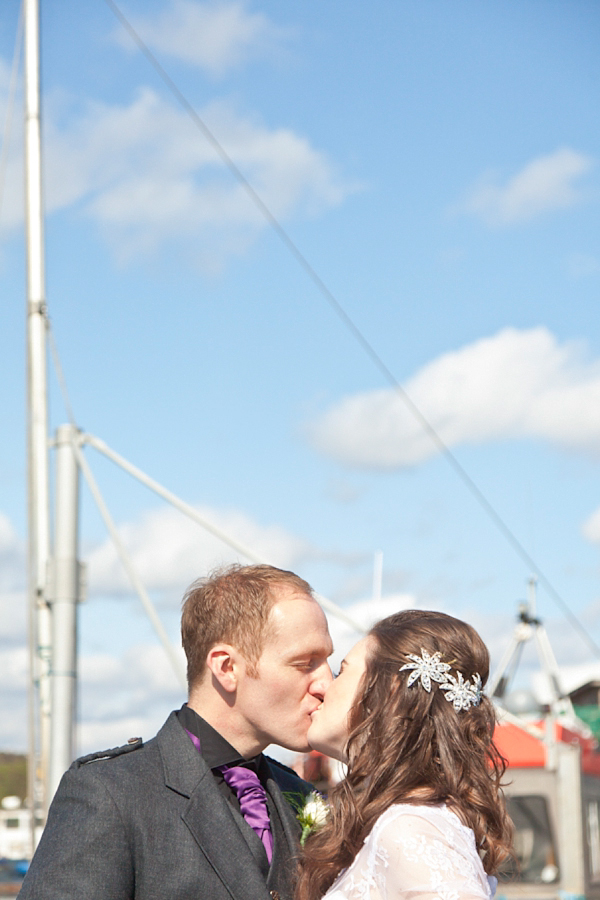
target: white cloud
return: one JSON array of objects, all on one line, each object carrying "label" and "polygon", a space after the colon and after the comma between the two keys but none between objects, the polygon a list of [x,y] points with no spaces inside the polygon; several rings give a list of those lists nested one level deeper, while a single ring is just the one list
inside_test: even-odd
[{"label": "white cloud", "polygon": [[600,260],[595,256],[588,254],[577,253],[570,256],[567,262],[568,270],[573,277],[578,278],[593,276],[600,272]]},{"label": "white cloud", "polygon": [[25,550],[23,542],[16,532],[12,524],[6,515],[0,512],[0,590],[9,590],[22,589],[25,581]]},{"label": "white cloud", "polygon": [[6,514],[0,513],[0,727],[0,750],[23,751],[26,746],[27,701],[26,694],[29,677],[29,655],[26,642],[27,636],[28,601],[25,589],[26,571],[24,545]]},{"label": "white cloud", "polygon": [[585,538],[592,544],[600,544],[600,507],[588,517],[582,526],[582,532]]},{"label": "white cloud", "polygon": [[25,639],[28,607],[27,595],[24,590],[16,591],[9,591],[1,590],[0,595],[0,646],[12,646],[19,643]]},{"label": "white cloud", "polygon": [[474,188],[462,206],[462,211],[476,215],[489,225],[502,226],[530,220],[539,215],[551,211],[570,207],[581,201],[585,195],[576,185],[577,180],[592,169],[594,162],[591,158],[568,148],[561,148],[551,154],[534,159],[503,184],[499,184],[496,176],[490,175]]},{"label": "white cloud", "polygon": [[0,668],[2,688],[0,692],[0,751],[23,751],[27,745],[26,737],[27,705],[26,693],[28,677],[28,653],[26,647],[22,645],[17,647],[0,648]]},{"label": "white cloud", "polygon": [[2,672],[2,678],[3,690],[8,692],[16,690],[21,690],[26,686],[28,673],[28,653],[24,646],[7,649],[2,651],[0,668]]},{"label": "white cloud", "polygon": [[7,516],[0,512],[0,645],[12,646],[25,638],[27,610],[27,600],[25,590],[26,571],[24,545]]},{"label": "white cloud", "polygon": [[[45,205],[48,213],[71,207],[97,223],[122,260],[139,253],[146,254],[169,242],[207,267],[219,268],[229,255],[243,252],[268,223],[186,114],[148,88],[142,88],[130,104],[88,103],[83,112],[66,110],[64,100],[47,103],[45,119]],[[325,154],[313,148],[307,139],[286,128],[271,128],[254,118],[242,116],[225,103],[214,103],[198,112],[275,216],[284,221],[296,215],[312,215],[339,204],[356,186],[343,184]],[[0,224],[4,231],[13,229],[23,221],[21,140],[15,135],[7,167],[6,188]]]},{"label": "white cloud", "polygon": [[[216,566],[236,561],[247,562],[221,541],[171,507],[162,507],[146,513],[138,521],[123,525],[118,529],[136,570],[147,588],[154,591],[178,591],[177,603],[184,588],[195,579]],[[299,560],[319,553],[308,544],[279,526],[261,526],[241,512],[197,507],[199,513],[229,535],[274,565],[285,568],[294,568]],[[110,540],[93,550],[89,557],[90,589],[95,593],[112,593],[132,590]]]},{"label": "white cloud", "polygon": [[107,653],[83,656],[80,661],[80,687],[82,718],[78,728],[78,740],[82,753],[122,744],[133,736],[141,736],[146,740],[154,736],[171,710],[179,707],[186,699],[185,693],[178,683],[162,646],[139,644],[131,647],[118,656]]},{"label": "white cloud", "polygon": [[[159,53],[190,65],[199,67],[215,77],[220,77],[243,64],[262,57],[271,57],[278,53],[290,34],[290,30],[278,27],[262,12],[250,12],[245,2],[195,2],[191,0],[173,0],[156,16],[139,17],[132,21],[136,29],[146,43]],[[125,49],[135,49],[129,35],[120,28],[115,34],[118,41]]]},{"label": "white cloud", "polygon": [[[600,360],[585,361],[582,344],[573,342],[561,344],[544,326],[528,330],[504,329],[492,337],[481,339],[456,351],[447,353],[425,366],[406,383],[405,390],[448,447],[464,443],[481,443],[497,439],[530,437],[545,439],[565,449],[584,451],[595,457],[600,456]],[[308,427],[308,434],[317,449],[351,466],[379,469],[395,469],[420,463],[438,453],[434,444],[394,390],[384,389],[357,394],[344,398]]]},{"label": "white cloud", "polygon": [[[13,228],[21,221],[23,212],[23,180],[21,160],[23,142],[22,117],[20,113],[22,106],[21,93],[17,91],[13,105],[9,132],[2,137],[7,138],[7,143],[0,146],[0,159],[3,168],[0,172],[0,232]],[[10,68],[6,61],[0,57],[0,122],[3,129],[7,125],[10,76]]]}]

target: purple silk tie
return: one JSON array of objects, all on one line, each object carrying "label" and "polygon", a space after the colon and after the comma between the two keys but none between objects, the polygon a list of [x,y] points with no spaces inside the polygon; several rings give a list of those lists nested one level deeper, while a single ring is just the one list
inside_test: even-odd
[{"label": "purple silk tie", "polygon": [[255,772],[243,766],[224,766],[219,768],[227,784],[236,794],[239,802],[242,815],[261,840],[265,848],[269,864],[271,863],[273,854],[273,839],[266,799],[266,792]]},{"label": "purple silk tie", "polygon": [[[254,771],[242,766],[222,766],[214,770],[221,772],[226,783],[233,790],[237,797],[242,815],[261,840],[264,846],[269,864],[271,864],[273,852],[273,840],[266,800],[266,792],[257,775]],[[185,729],[197,750],[201,753],[201,744],[199,738],[187,729]]]}]

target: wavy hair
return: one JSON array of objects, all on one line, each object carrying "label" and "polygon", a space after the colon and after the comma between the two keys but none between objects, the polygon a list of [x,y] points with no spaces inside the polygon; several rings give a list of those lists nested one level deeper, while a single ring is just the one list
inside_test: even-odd
[{"label": "wavy hair", "polygon": [[320,900],[342,869],[350,865],[379,816],[394,803],[447,804],[474,833],[487,874],[494,874],[506,857],[511,856],[512,823],[507,815],[500,784],[507,764],[494,744],[495,711],[490,700],[483,694],[479,705],[457,712],[436,683],[429,693],[417,682],[408,688],[409,671],[399,672],[401,665],[410,662],[406,654],[420,655],[424,648],[430,655],[440,650],[442,661],[452,665],[451,675],[460,672],[468,680],[478,672],[484,685],[489,675],[489,653],[473,627],[444,613],[408,609],[378,622],[370,631],[365,671],[349,716],[348,769],[346,778],[333,788],[329,797],[331,812],[326,825],[308,839],[301,862],[295,900]]}]

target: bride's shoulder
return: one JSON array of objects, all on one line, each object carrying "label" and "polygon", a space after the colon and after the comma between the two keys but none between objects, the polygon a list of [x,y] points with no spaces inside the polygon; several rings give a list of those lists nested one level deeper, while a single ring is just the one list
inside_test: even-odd
[{"label": "bride's shoulder", "polygon": [[423,884],[425,880],[444,878],[456,882],[457,890],[450,892],[454,896],[462,895],[483,900],[490,900],[493,896],[496,884],[486,876],[476,845],[474,832],[450,809],[444,805],[425,805],[398,803],[387,808],[379,817],[365,843],[364,853],[374,868],[384,868],[388,879],[399,886],[397,896],[405,896],[410,891],[414,892],[414,884]]},{"label": "bride's shoulder", "polygon": [[387,808],[378,818],[371,833],[374,839],[378,839],[389,833],[404,833],[429,835],[433,833],[441,834],[452,840],[458,833],[471,843],[474,837],[472,830],[461,822],[458,816],[444,804],[430,805],[411,803],[396,803]]}]

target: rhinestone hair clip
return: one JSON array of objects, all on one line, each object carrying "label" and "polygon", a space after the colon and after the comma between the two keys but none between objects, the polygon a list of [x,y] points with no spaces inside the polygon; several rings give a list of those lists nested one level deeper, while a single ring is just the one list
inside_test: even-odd
[{"label": "rhinestone hair clip", "polygon": [[456,669],[456,678],[448,673],[452,667],[447,663],[441,661],[441,652],[437,651],[430,655],[425,649],[421,648],[422,657],[412,654],[407,654],[408,658],[413,661],[402,666],[398,671],[412,670],[408,680],[408,687],[420,682],[421,686],[430,694],[432,682],[438,683],[447,701],[452,702],[455,710],[460,711],[480,704],[482,695],[482,682],[479,673],[475,673],[472,680],[465,680],[463,674]]}]

